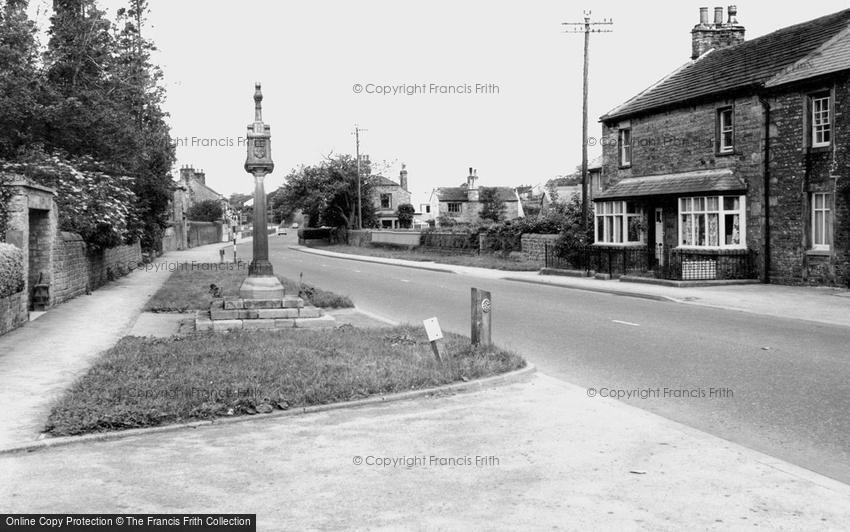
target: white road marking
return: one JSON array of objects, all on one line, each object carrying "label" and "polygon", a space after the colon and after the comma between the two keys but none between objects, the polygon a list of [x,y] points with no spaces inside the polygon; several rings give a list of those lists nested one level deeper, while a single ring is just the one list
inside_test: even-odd
[{"label": "white road marking", "polygon": [[359,270],[354,270],[355,273],[363,273]]},{"label": "white road marking", "polygon": [[613,323],[616,323],[630,326],[639,327],[640,325],[636,323],[629,322],[618,320],[612,320]]},{"label": "white road marking", "polygon": [[403,279],[399,280],[402,282],[408,283],[412,282],[409,280]]}]

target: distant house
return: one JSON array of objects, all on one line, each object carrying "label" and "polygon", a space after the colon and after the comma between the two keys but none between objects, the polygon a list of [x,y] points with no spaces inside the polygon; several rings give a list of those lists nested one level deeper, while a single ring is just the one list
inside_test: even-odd
[{"label": "distant house", "polygon": [[[668,270],[685,278],[699,268],[703,279],[734,275],[737,268],[756,270],[736,273],[757,276],[766,282],[850,285],[850,145],[850,9],[782,29],[746,42],[734,5],[729,7],[727,20],[719,7],[711,23],[707,7],[701,9],[699,23],[691,31],[690,61],[662,80],[601,117],[604,138],[612,140],[603,144],[604,191],[595,195],[595,246],[631,249],[635,259],[643,249],[648,257],[646,267],[658,271]],[[648,51],[632,51],[632,60]]]},{"label": "distant house", "polygon": [[[457,187],[445,187],[434,189],[430,197],[431,214],[435,216],[437,226],[439,226],[441,217],[451,218],[454,222],[468,224],[480,222],[480,213],[483,207],[481,200],[481,191],[476,182],[478,178],[476,169],[470,168],[465,186]],[[502,216],[507,220],[524,216],[522,205],[516,189],[508,187],[493,187],[497,190],[498,198],[506,205]]]},{"label": "distant house", "polygon": [[180,169],[180,179],[176,184],[171,203],[170,220],[170,225],[176,240],[176,249],[185,249],[196,243],[190,242],[188,211],[195,205],[205,201],[215,201],[220,203],[223,213],[222,222],[223,226],[221,239],[226,240],[230,238],[230,229],[236,215],[226,198],[208,186],[205,181],[205,171],[197,170],[190,166],[185,166]]},{"label": "distant house", "polygon": [[370,177],[372,192],[372,201],[375,208],[376,217],[380,228],[389,229],[395,229],[400,227],[397,215],[398,206],[404,204],[411,204],[411,194],[408,188],[408,172],[405,164],[402,164],[398,183],[383,176],[374,176]]},{"label": "distant house", "polygon": [[[548,187],[545,192],[547,203],[553,202],[553,198],[550,192],[549,188],[555,191],[557,196],[554,201],[565,202],[570,200],[573,195],[577,195],[581,197],[582,188],[581,181],[582,177],[580,170],[566,178],[562,178],[553,180],[552,187]],[[603,188],[602,175],[602,157],[601,155],[588,162],[588,197],[591,201],[597,193],[601,192]],[[567,182],[571,184],[558,184],[560,183]]]}]

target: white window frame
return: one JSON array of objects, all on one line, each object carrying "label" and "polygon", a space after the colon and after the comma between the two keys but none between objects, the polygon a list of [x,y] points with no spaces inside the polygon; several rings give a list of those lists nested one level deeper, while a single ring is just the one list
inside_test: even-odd
[{"label": "white window frame", "polygon": [[[705,196],[679,197],[678,204],[677,222],[678,228],[678,248],[685,249],[746,249],[746,195],[718,195],[716,196]],[[738,215],[738,226],[739,242],[735,244],[725,244],[726,226],[726,215]],[[717,245],[711,245],[709,231],[709,217],[712,213],[718,216],[717,227]],[[684,239],[686,225],[683,220],[684,215],[691,217],[690,230],[691,228],[690,242],[686,244]],[[703,221],[705,244],[698,244],[698,221],[701,217]],[[738,209],[725,209],[725,198],[733,198],[738,200]],[[717,199],[717,209],[710,209],[711,199]]]},{"label": "white window frame", "polygon": [[[734,153],[734,113],[733,108],[729,107],[727,108],[718,109],[718,152],[722,154]],[[727,145],[725,141],[727,132],[730,136],[730,143]]]},{"label": "white window frame", "polygon": [[[462,211],[462,203],[460,202],[447,202],[447,213],[452,214],[460,214]],[[457,209],[453,211],[453,207]]]},{"label": "white window frame", "polygon": [[[832,193],[825,193],[816,192],[811,194],[811,209],[812,213],[811,226],[811,240],[812,244],[811,249],[818,251],[827,251],[831,250],[831,238],[829,238],[833,233],[834,228],[832,226],[833,221],[831,217],[832,213]],[[820,223],[821,227],[821,242],[818,242],[816,236],[816,226]],[[818,207],[817,198],[821,197],[823,201],[822,207]],[[818,222],[818,213],[823,217]]]},{"label": "white window frame", "polygon": [[[596,244],[614,246],[638,246],[645,243],[644,213],[642,207],[635,205],[634,212],[628,213],[628,205],[632,201],[601,201],[595,203],[594,214],[594,231]],[[632,219],[636,220],[641,226],[637,241],[629,239],[629,228]]]},{"label": "white window frame", "polygon": [[811,135],[812,147],[823,147],[831,145],[832,130],[831,125],[831,95],[825,95],[811,96]]},{"label": "white window frame", "polygon": [[631,150],[632,146],[631,139],[631,128],[620,128],[618,134],[619,167],[631,167]]}]

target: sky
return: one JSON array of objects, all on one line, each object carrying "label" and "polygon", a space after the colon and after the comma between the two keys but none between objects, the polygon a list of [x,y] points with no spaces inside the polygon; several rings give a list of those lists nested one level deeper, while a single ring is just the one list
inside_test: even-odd
[{"label": "sky", "polygon": [[[692,27],[699,22],[699,7],[721,6],[693,0],[643,2],[602,0],[579,3],[543,0],[530,2],[346,0],[254,0],[245,3],[220,0],[150,0],[148,35],[160,49],[153,58],[164,70],[172,135],[178,143],[174,176],[184,164],[206,171],[207,184],[222,194],[253,192],[253,179],[243,169],[247,149],[240,141],[253,117],[254,82],[263,83],[263,119],[271,126],[274,172],[265,179],[267,192],[278,188],[294,167],[319,163],[330,154],[355,154],[354,124],[361,126],[361,153],[368,154],[380,173],[397,181],[401,163],[406,163],[414,202],[424,202],[433,187],[461,185],[471,166],[478,170],[479,186],[539,185],[554,177],[571,173],[581,163],[583,34],[566,33],[562,22],[581,22],[587,9],[592,20],[613,19],[612,32],[590,35],[589,137],[598,138],[602,130],[597,118],[690,60]],[[768,1],[738,2],[738,22],[747,28],[747,39],[850,7],[848,0],[819,0],[783,7]],[[49,16],[50,0],[31,0],[30,9]],[[99,1],[111,13],[124,3],[116,0]],[[600,153],[596,146],[590,148],[590,158]]]}]

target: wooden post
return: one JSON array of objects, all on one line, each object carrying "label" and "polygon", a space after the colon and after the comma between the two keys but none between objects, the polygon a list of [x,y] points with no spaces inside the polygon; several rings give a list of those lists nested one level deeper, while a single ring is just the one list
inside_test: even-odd
[{"label": "wooden post", "polygon": [[492,305],[490,292],[475,288],[471,288],[471,335],[472,345],[491,346],[491,327]]}]

